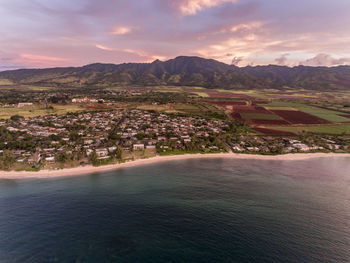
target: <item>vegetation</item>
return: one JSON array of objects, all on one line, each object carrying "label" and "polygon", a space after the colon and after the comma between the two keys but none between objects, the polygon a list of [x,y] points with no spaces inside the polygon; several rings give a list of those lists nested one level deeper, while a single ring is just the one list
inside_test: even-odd
[{"label": "vegetation", "polygon": [[301,133],[306,132],[322,134],[336,134],[334,135],[350,134],[350,124],[348,125],[329,125],[321,126],[323,125],[311,126],[272,126],[269,128],[277,130],[286,131],[297,133]]},{"label": "vegetation", "polygon": [[32,85],[62,87],[66,86],[77,87],[89,86],[110,87],[117,85],[131,85],[154,86],[164,85],[189,86],[224,89],[284,89],[285,87],[298,88],[303,88],[309,90],[348,90],[350,78],[350,66],[343,66],[330,68],[322,67],[310,67],[300,66],[291,68],[282,66],[268,66],[248,67],[240,68],[213,60],[196,57],[186,57],[183,56],[163,62],[157,60],[152,63],[146,64],[133,63],[116,65],[110,64],[93,64],[78,68],[32,69],[9,71],[0,73],[0,83],[7,84],[11,83]]}]

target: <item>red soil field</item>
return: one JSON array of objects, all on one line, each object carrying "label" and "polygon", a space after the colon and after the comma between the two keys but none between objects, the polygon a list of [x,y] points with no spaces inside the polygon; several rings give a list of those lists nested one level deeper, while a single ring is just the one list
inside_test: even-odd
[{"label": "red soil field", "polygon": [[232,114],[231,112],[231,117],[235,120],[243,120],[240,114],[238,113],[233,112]]},{"label": "red soil field", "polygon": [[90,104],[83,106],[88,109],[95,109],[93,110],[98,109],[96,110],[101,109],[110,109],[110,107],[106,105],[100,104]]},{"label": "red soil field", "polygon": [[273,120],[257,119],[250,119],[249,121],[247,120],[248,123],[254,124],[271,125],[288,125],[289,123],[287,121],[283,120]]},{"label": "red soil field", "polygon": [[346,118],[349,118],[350,120],[350,115],[339,115]]},{"label": "red soil field", "polygon": [[253,100],[252,103],[252,105],[264,104],[268,104],[270,102],[263,100]]},{"label": "red soil field", "polygon": [[240,105],[245,106],[243,105],[247,105],[247,102],[245,101],[212,101],[206,100],[203,102],[206,102],[212,104],[223,106]]},{"label": "red soil field", "polygon": [[267,111],[264,107],[250,106],[234,106],[233,109],[233,111],[241,113],[249,113],[266,114],[271,114],[271,112]]},{"label": "red soil field", "polygon": [[272,110],[272,112],[276,114],[292,124],[329,124],[332,123],[328,121],[312,115],[299,111],[279,110]]},{"label": "red soil field", "polygon": [[253,129],[253,130],[269,135],[295,135],[295,134],[291,132],[275,130],[271,129],[261,128],[256,127],[251,129]]}]

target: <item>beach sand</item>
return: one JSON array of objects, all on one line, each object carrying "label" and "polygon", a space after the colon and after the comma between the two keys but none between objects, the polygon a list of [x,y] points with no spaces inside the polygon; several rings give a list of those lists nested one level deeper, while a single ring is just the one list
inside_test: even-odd
[{"label": "beach sand", "polygon": [[267,160],[283,160],[287,161],[308,159],[312,158],[337,157],[346,157],[350,158],[350,154],[324,153],[302,153],[278,155],[258,155],[248,154],[226,153],[220,153],[216,154],[187,154],[181,155],[159,156],[146,159],[141,159],[124,163],[95,167],[91,165],[79,167],[56,170],[41,170],[37,172],[15,171],[0,171],[0,179],[11,179],[34,178],[51,178],[69,176],[81,175],[115,170],[118,169],[156,163],[160,162],[176,160],[211,158],[221,158],[244,159]]}]

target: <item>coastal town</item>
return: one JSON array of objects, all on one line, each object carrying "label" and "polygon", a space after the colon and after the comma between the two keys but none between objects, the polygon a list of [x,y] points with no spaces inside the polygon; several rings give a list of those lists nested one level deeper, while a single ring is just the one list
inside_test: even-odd
[{"label": "coastal town", "polygon": [[9,119],[0,121],[0,169],[9,170],[15,169],[33,171],[43,169],[56,169],[81,166],[92,164],[96,166],[148,158],[158,155],[170,155],[190,153],[221,153],[228,152],[271,155],[288,153],[325,152],[349,152],[350,138],[346,136],[317,135],[309,136],[305,135],[295,136],[264,136],[249,133],[247,128],[244,124],[230,120],[208,119],[195,116],[183,116],[179,114],[167,114],[158,112],[135,109],[126,109],[122,110],[100,110],[70,113],[59,115],[50,115],[25,118],[18,116],[13,116]]}]

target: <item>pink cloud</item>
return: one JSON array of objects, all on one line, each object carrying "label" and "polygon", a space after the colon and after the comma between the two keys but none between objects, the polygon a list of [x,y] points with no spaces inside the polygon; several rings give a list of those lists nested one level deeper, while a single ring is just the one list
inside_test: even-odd
[{"label": "pink cloud", "polygon": [[70,59],[60,57],[41,55],[25,53],[24,54],[20,54],[18,58],[15,59],[16,62],[23,65],[31,66],[35,65],[37,67],[45,67],[60,66],[64,66],[72,62]]},{"label": "pink cloud", "polygon": [[283,66],[287,65],[287,59],[288,61],[287,56],[291,55],[288,53],[284,53],[286,54],[283,54],[278,58],[275,59],[275,63],[276,61],[278,66],[279,65]]},{"label": "pink cloud", "polygon": [[116,26],[118,27],[114,27],[109,33],[109,34],[114,35],[124,35],[129,33],[133,30],[132,29],[131,27],[123,26]]},{"label": "pink cloud", "polygon": [[176,0],[169,3],[176,8],[184,15],[194,15],[198,12],[206,8],[209,8],[220,5],[224,3],[234,3],[238,0]]},{"label": "pink cloud", "polygon": [[349,65],[350,63],[350,58],[346,57],[339,58],[335,58],[328,54],[327,54],[322,53],[318,54],[314,57],[301,62],[300,61],[300,65],[309,66],[332,66],[345,65]]}]

